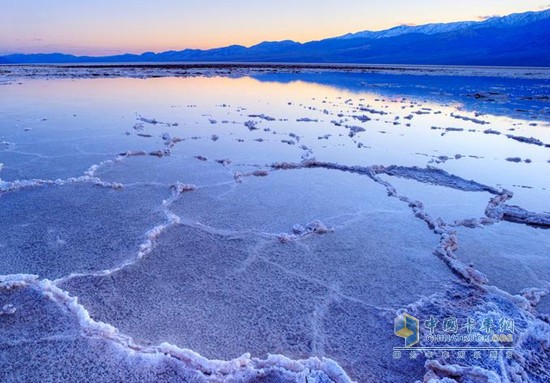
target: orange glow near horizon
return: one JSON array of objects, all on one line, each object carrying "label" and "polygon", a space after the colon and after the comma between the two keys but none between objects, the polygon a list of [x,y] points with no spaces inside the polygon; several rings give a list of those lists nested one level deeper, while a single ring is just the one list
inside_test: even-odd
[{"label": "orange glow near horizon", "polygon": [[384,2],[365,0],[344,0],[337,2],[326,0],[280,0],[275,4],[266,4],[251,0],[237,0],[233,2],[218,0],[205,0],[201,2],[185,0],[158,0],[153,3],[143,0],[121,0],[117,1],[99,0],[89,3],[66,0],[49,0],[47,6],[41,0],[19,0],[2,4],[3,21],[0,25],[0,54],[19,53],[44,53],[61,52],[82,55],[105,55],[126,53],[159,52],[168,50],[199,49],[209,49],[235,44],[249,46],[265,41],[293,40],[299,42],[318,40],[364,30],[380,30],[403,24],[418,24],[467,20],[479,20],[489,16],[549,8],[536,0],[487,0],[483,2],[476,0],[464,0],[460,2],[445,0],[426,0],[419,4],[404,0],[388,0]]}]

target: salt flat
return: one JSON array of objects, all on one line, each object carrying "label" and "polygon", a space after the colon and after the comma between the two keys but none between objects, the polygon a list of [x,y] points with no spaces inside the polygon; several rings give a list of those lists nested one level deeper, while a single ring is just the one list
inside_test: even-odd
[{"label": "salt flat", "polygon": [[[546,382],[550,377],[549,353],[550,228],[550,136],[547,69],[532,68],[356,67],[273,65],[196,65],[144,66],[1,66],[0,177],[0,380],[7,382],[57,380],[78,382],[93,376],[95,381],[376,382],[457,381],[461,382],[510,381]],[[394,318],[405,312],[420,320],[420,347],[442,347],[442,343],[429,337],[428,319],[476,320],[476,332],[488,317],[496,327],[501,319],[514,322],[513,342],[471,340],[469,348],[505,347],[493,355],[420,350],[412,357],[403,348],[403,339],[394,334]],[[455,339],[443,346],[460,347],[465,344]]]}]

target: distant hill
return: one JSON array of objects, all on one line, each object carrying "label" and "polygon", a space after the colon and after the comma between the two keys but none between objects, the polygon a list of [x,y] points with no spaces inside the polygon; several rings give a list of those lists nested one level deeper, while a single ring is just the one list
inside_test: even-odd
[{"label": "distant hill", "polygon": [[400,26],[382,31],[365,31],[303,44],[288,40],[277,42],[263,42],[250,48],[238,45],[206,50],[190,49],[157,53],[149,52],[138,55],[129,54],[99,57],[66,55],[61,53],[49,54],[17,54],[0,57],[0,64],[19,63],[64,63],[163,62],[282,62],[305,63],[358,63],[403,64],[467,65],[520,66],[550,66],[550,10],[530,12],[490,18],[484,21],[470,21],[441,24],[429,24],[417,26]]}]

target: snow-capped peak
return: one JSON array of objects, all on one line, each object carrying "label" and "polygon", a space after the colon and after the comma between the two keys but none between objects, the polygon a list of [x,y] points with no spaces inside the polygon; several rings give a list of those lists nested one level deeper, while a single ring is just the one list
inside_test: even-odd
[{"label": "snow-capped peak", "polygon": [[336,38],[338,39],[369,38],[376,39],[392,37],[410,33],[417,33],[430,35],[450,32],[471,27],[477,28],[482,27],[500,27],[519,26],[545,19],[550,17],[550,9],[542,11],[534,12],[518,13],[500,17],[501,16],[492,17],[483,21],[469,21],[445,23],[434,23],[416,26],[403,25],[380,31],[363,31],[355,33],[350,33]]}]

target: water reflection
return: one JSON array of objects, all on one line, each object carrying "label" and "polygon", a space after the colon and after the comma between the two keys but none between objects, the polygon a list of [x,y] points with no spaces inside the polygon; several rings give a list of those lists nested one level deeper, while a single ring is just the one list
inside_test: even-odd
[{"label": "water reflection", "polygon": [[[436,166],[465,178],[515,191],[517,201],[533,209],[545,209],[550,181],[545,175],[549,165],[548,146],[550,134],[546,103],[537,97],[547,84],[543,81],[508,79],[420,76],[394,76],[375,74],[283,74],[279,73],[236,78],[214,77],[131,79],[32,80],[0,87],[2,106],[0,161],[4,166],[1,175],[3,180],[39,178],[63,178],[80,175],[91,165],[130,150],[154,151],[164,144],[163,134],[191,140],[183,145],[194,155],[229,159],[243,165],[265,165],[275,161],[298,161],[309,158],[351,165],[379,165]],[[477,93],[488,93],[495,90],[504,95],[494,102],[468,96]],[[544,145],[524,143],[510,137],[534,138]],[[142,118],[156,120],[155,124],[142,123]],[[245,124],[252,120],[255,128],[250,130]]]}]

